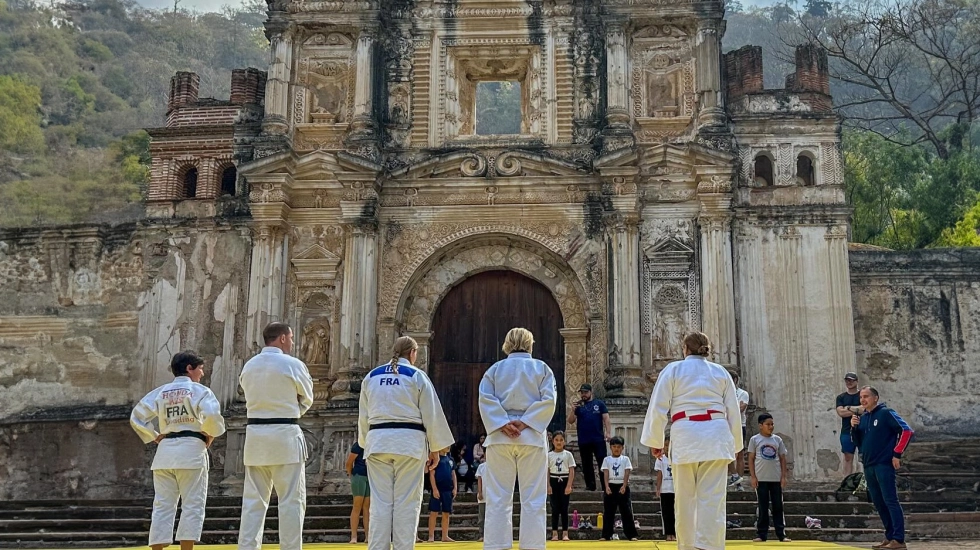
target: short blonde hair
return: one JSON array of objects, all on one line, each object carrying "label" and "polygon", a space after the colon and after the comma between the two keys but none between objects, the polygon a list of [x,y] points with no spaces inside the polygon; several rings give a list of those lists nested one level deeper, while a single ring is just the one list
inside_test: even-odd
[{"label": "short blonde hair", "polygon": [[534,342],[533,334],[528,329],[516,327],[510,330],[506,336],[502,348],[505,353],[509,354],[516,351],[531,352]]}]

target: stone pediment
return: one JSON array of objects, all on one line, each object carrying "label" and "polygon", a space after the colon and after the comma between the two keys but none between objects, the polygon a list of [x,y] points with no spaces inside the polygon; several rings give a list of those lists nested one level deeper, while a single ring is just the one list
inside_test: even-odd
[{"label": "stone pediment", "polygon": [[681,145],[669,143],[643,149],[642,158],[639,163],[641,175],[650,176],[695,176],[706,172],[729,171],[733,169],[735,157],[731,153],[705,147],[694,143]]},{"label": "stone pediment", "polygon": [[547,176],[588,176],[588,171],[575,164],[557,159],[537,152],[522,150],[496,151],[481,151],[465,150],[442,154],[402,168],[392,172],[391,177],[402,179],[451,178],[495,178]]},{"label": "stone pediment", "polygon": [[298,154],[292,151],[288,151],[255,160],[241,165],[240,171],[247,179],[278,174],[288,174],[292,180],[337,180],[339,174],[354,175],[373,178],[382,168],[367,160],[342,151],[332,152],[318,150],[304,154]]},{"label": "stone pediment", "polygon": [[331,280],[336,278],[337,268],[341,260],[338,255],[318,244],[314,244],[301,252],[291,260],[298,281],[317,280]]},{"label": "stone pediment", "polygon": [[673,237],[668,237],[644,249],[644,256],[647,261],[655,265],[658,271],[672,271],[685,272],[691,267],[694,256],[694,251],[690,245]]}]

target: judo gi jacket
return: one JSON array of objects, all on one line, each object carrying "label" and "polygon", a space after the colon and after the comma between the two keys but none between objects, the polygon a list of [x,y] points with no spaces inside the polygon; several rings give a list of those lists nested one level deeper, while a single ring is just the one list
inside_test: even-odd
[{"label": "judo gi jacket", "polygon": [[[225,424],[220,412],[220,403],[209,388],[193,381],[188,376],[178,376],[173,381],[149,392],[135,407],[131,415],[131,425],[145,444],[155,440],[158,435],[189,431],[203,433],[216,438],[225,433]],[[208,469],[209,465],[206,443],[195,436],[161,440],[151,466],[151,470],[170,469]],[[155,419],[160,431],[153,424]]]}]

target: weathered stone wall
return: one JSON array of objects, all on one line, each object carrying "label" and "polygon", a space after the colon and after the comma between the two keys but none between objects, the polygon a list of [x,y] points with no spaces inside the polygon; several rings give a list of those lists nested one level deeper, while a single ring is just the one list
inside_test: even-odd
[{"label": "weathered stone wall", "polygon": [[947,249],[904,252],[850,251],[850,264],[858,372],[862,383],[876,386],[883,399],[911,424],[921,440],[980,435],[980,323],[980,249]]},{"label": "weathered stone wall", "polygon": [[251,245],[247,227],[212,221],[197,221],[0,231],[0,464],[0,498],[47,498],[131,496],[145,489],[151,452],[147,453],[126,422],[131,404],[152,388],[173,378],[168,369],[170,356],[181,349],[194,348],[208,361],[208,382],[227,404],[237,392],[237,376],[244,358],[243,314],[237,310],[247,288]]}]

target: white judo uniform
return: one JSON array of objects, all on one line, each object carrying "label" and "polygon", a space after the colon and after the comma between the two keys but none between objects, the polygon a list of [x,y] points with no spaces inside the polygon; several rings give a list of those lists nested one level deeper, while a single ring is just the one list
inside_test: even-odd
[{"label": "white judo uniform", "polygon": [[261,546],[271,493],[274,488],[278,497],[278,532],[281,550],[298,550],[302,548],[302,533],[306,507],[306,482],[305,463],[308,457],[307,443],[297,420],[311,407],[313,400],[313,381],[305,364],[276,347],[264,347],[261,352],[246,363],[240,376],[240,383],[244,391],[248,418],[243,454],[246,473],[243,495],[241,522],[238,543],[239,550],[258,550]]},{"label": "white judo uniform", "polygon": [[652,448],[663,449],[667,424],[672,420],[670,454],[674,484],[678,550],[721,550],[725,548],[726,514],[726,480],[728,464],[734,460],[736,449],[742,449],[741,419],[734,383],[724,367],[692,354],[683,360],[668,364],[658,377],[649,405],[640,440],[642,444]]},{"label": "white judo uniform", "polygon": [[422,502],[425,465],[429,452],[452,446],[454,440],[439,399],[428,376],[402,357],[396,370],[389,363],[371,370],[363,381],[360,392],[358,430],[358,443],[364,450],[371,494],[368,550],[406,550],[414,548]]},{"label": "white judo uniform", "polygon": [[[548,365],[525,352],[513,352],[505,359],[492,365],[485,374],[479,387],[481,416],[488,435],[485,444],[487,469],[483,479],[486,507],[484,550],[510,549],[513,543],[513,494],[516,477],[520,485],[521,508],[519,548],[525,550],[545,549],[547,526],[546,506],[548,481],[547,428],[554,415],[556,404],[556,381],[552,371]],[[520,420],[529,426],[518,438],[510,438],[500,430],[512,420]]]},{"label": "white judo uniform", "polygon": [[208,480],[209,459],[203,433],[217,438],[225,432],[225,424],[220,412],[220,404],[211,390],[185,376],[178,376],[173,381],[150,392],[136,405],[131,415],[131,425],[144,443],[152,443],[161,433],[169,436],[160,441],[151,467],[155,492],[148,545],[168,545],[174,543],[174,524],[178,500],[181,500],[181,516],[175,540],[200,541],[204,521]]}]

